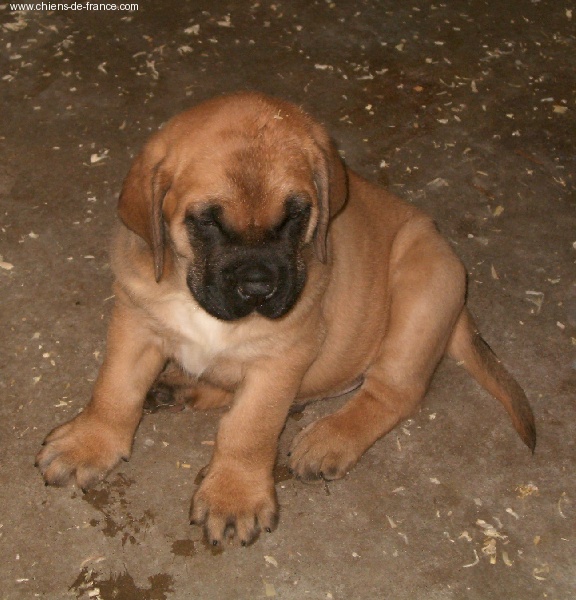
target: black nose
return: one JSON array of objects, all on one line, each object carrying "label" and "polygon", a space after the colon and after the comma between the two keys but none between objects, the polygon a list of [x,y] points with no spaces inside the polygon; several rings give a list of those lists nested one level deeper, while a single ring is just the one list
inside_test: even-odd
[{"label": "black nose", "polygon": [[276,278],[273,271],[263,265],[242,265],[236,269],[235,273],[236,287],[237,292],[243,300],[258,303],[262,302],[272,296],[276,290]]}]

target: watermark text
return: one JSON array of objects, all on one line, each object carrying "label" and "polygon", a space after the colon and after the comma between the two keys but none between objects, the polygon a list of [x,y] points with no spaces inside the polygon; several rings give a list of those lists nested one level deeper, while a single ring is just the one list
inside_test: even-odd
[{"label": "watermark text", "polygon": [[10,3],[10,11],[138,11],[139,7],[138,3],[121,3],[123,4],[107,3],[79,2],[66,3],[39,2],[41,3]]}]

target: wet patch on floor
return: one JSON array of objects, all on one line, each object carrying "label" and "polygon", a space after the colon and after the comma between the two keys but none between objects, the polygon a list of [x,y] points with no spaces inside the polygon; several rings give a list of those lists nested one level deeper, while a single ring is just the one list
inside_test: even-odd
[{"label": "wet patch on floor", "polygon": [[224,548],[223,544],[219,544],[215,545],[209,542],[203,537],[202,542],[203,547],[213,556],[218,556],[224,553]]},{"label": "wet patch on floor", "polygon": [[[134,482],[121,472],[109,483],[105,482],[99,489],[89,490],[81,497],[103,515],[103,524],[102,533],[108,537],[115,537],[121,534],[121,541],[123,546],[127,543],[138,544],[140,534],[147,531],[154,522],[154,515],[152,511],[146,509],[140,517],[134,517],[129,511],[129,503],[126,497],[126,491]],[[89,523],[94,527],[100,525],[101,521],[93,518]]]},{"label": "wet patch on floor", "polygon": [[95,600],[167,600],[169,593],[174,592],[174,580],[170,575],[161,573],[147,577],[150,586],[145,588],[137,586],[132,576],[127,572],[116,574],[111,574],[108,578],[85,566],[68,590],[74,592],[78,600],[90,599]]},{"label": "wet patch on floor", "polygon": [[277,464],[274,469],[273,473],[274,479],[275,484],[281,483],[289,480],[294,479],[294,475],[288,466],[286,465]]},{"label": "wet patch on floor", "polygon": [[177,540],[172,543],[171,552],[176,556],[190,558],[196,554],[195,543],[193,540],[187,539],[183,539],[181,540]]}]

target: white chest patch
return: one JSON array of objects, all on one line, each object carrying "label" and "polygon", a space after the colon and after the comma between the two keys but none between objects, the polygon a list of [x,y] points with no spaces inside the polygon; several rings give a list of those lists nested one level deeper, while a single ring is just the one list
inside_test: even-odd
[{"label": "white chest patch", "polygon": [[163,324],[173,333],[175,344],[171,349],[175,357],[188,372],[194,375],[201,375],[210,365],[216,356],[224,352],[230,345],[231,325],[217,319],[206,312],[188,297],[174,296],[168,300],[162,303],[160,318]]}]

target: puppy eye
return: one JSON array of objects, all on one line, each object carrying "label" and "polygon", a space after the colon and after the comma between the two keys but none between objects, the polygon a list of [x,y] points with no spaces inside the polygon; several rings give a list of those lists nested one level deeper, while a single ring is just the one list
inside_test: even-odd
[{"label": "puppy eye", "polygon": [[310,215],[311,209],[310,203],[299,197],[289,197],[285,203],[285,216],[277,228],[278,231],[294,227],[292,226],[301,227],[306,224]]},{"label": "puppy eye", "polygon": [[222,224],[219,219],[220,211],[219,207],[210,207],[197,214],[188,214],[185,220],[197,228],[203,230],[215,229],[219,231],[223,230]]},{"label": "puppy eye", "polygon": [[198,225],[203,228],[214,227],[218,227],[218,224],[212,217],[203,215],[202,216],[196,217],[193,218],[194,223]]}]

